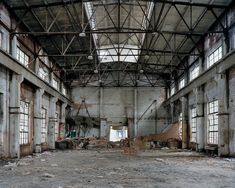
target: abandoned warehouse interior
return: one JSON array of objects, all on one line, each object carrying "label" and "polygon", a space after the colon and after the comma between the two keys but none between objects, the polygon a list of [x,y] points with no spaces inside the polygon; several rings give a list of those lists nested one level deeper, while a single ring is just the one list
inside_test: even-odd
[{"label": "abandoned warehouse interior", "polygon": [[[51,187],[177,187],[192,186],[193,182],[184,182],[181,175],[171,174],[171,167],[181,171],[190,170],[191,165],[201,166],[203,173],[195,179],[206,177],[214,179],[209,186],[205,180],[198,186],[209,187],[224,186],[233,187],[235,180],[235,162],[231,157],[235,157],[235,6],[235,2],[230,0],[84,0],[1,0],[0,5],[0,160],[0,187],[39,187],[42,179],[49,178],[41,186]],[[76,178],[70,181],[63,173],[63,160],[68,162],[68,168],[77,168],[72,172],[82,180],[76,182]],[[148,164],[154,167],[155,163],[168,172],[169,176],[177,178],[168,180],[160,176],[156,178],[156,169],[147,168]],[[106,162],[109,174],[116,173],[121,176],[119,180],[112,181],[106,173],[99,176],[98,168]],[[7,175],[9,167],[19,173],[11,186],[7,184],[11,181]],[[50,168],[36,171],[38,165],[47,160]],[[98,165],[90,172],[86,169],[93,168],[87,158]],[[204,173],[210,161],[212,166],[209,174]],[[25,163],[30,165],[34,171],[28,173]],[[225,175],[223,181],[216,180],[220,173]],[[42,177],[39,174],[47,170],[51,171]],[[62,175],[66,177],[63,183],[58,176]],[[91,174],[82,178],[83,171]],[[129,183],[125,176],[135,180]],[[34,185],[28,180],[34,176]],[[230,166],[224,163],[224,159],[230,162]],[[108,160],[99,163],[103,157]],[[135,176],[135,169],[141,173]],[[117,170],[109,171],[108,166]],[[186,165],[185,169],[176,165]],[[157,155],[159,160],[152,161]],[[133,169],[127,165],[136,165]],[[174,154],[174,161],[169,159]],[[123,171],[120,167],[124,162]],[[196,172],[201,172],[194,166]],[[92,181],[93,175],[97,180]],[[55,167],[57,173],[52,171]],[[20,170],[24,171],[22,176]]]}]

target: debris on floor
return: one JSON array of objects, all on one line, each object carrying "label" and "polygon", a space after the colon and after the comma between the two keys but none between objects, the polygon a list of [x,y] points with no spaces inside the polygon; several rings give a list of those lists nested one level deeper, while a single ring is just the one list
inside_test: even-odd
[{"label": "debris on floor", "polygon": [[136,155],[137,151],[135,148],[129,147],[124,147],[123,149],[123,153],[129,155]]},{"label": "debris on floor", "polygon": [[55,175],[47,173],[44,173],[42,176],[42,177],[53,178],[55,177]]},{"label": "debris on floor", "polygon": [[15,162],[8,162],[8,164],[4,165],[3,168],[10,168],[17,167],[17,163]]},{"label": "debris on floor", "polygon": [[122,149],[124,154],[133,155],[135,155],[139,150],[154,149],[160,148],[164,149],[168,148],[172,149],[176,149],[181,147],[181,141],[178,134],[176,130],[180,129],[178,124],[173,124],[162,132],[163,133],[136,137],[132,139],[128,138],[124,139],[122,139],[119,141],[114,142],[108,141],[109,140],[105,137],[91,137],[87,138],[81,137],[66,138],[56,142],[56,148],[64,150],[65,149],[95,149],[114,148],[118,148]]},{"label": "debris on floor", "polygon": [[[123,147],[124,152],[119,148],[104,148],[97,150],[83,150],[79,149],[73,150],[57,150],[53,152],[48,151],[38,155],[34,155],[30,158],[25,157],[15,161],[3,162],[9,167],[13,167],[13,171],[8,168],[0,168],[0,187],[6,188],[35,187],[48,187],[53,188],[60,187],[64,188],[93,187],[100,187],[104,188],[115,187],[147,187],[151,188],[158,187],[162,188],[169,187],[212,187],[224,187],[233,188],[235,184],[235,160],[228,158],[213,158],[197,152],[191,151],[169,149],[165,150],[159,149],[143,150],[137,151],[131,147]],[[29,165],[17,165],[19,164],[31,164]]]}]

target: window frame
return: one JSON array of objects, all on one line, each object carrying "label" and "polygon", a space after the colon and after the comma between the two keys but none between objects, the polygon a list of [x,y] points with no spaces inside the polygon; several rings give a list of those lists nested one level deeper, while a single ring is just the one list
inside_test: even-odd
[{"label": "window frame", "polygon": [[[38,72],[38,76],[42,79],[47,82],[49,82],[49,71],[44,67],[39,66]],[[42,69],[43,72],[41,72]]]},{"label": "window frame", "polygon": [[60,116],[59,112],[56,112],[55,114],[56,124],[54,130],[55,128],[54,132],[55,130],[55,140],[56,142],[59,138],[59,131],[60,133],[59,126]]},{"label": "window frame", "polygon": [[190,131],[191,133],[190,142],[195,142],[196,144],[197,140],[197,112],[196,107],[194,107],[190,109],[190,117],[191,115],[190,122]]},{"label": "window frame", "polygon": [[219,47],[218,47],[212,52],[208,55],[207,62],[207,69],[214,65],[215,64],[221,59],[222,59],[223,55],[223,48],[221,44]]},{"label": "window frame", "polygon": [[180,112],[179,117],[179,130],[178,135],[181,140],[182,140],[183,136],[183,114],[184,113]]},{"label": "window frame", "polygon": [[[25,145],[29,144],[30,128],[29,114],[30,108],[30,103],[23,100],[20,100],[20,135],[19,139],[20,145]],[[24,105],[24,108],[22,108],[22,105]]]},{"label": "window frame", "polygon": [[215,100],[208,102],[207,108],[208,110],[207,116],[208,114],[207,129],[208,129],[207,134],[207,143],[213,145],[218,145],[219,131],[218,113],[218,100]]},{"label": "window frame", "polygon": [[[59,82],[57,78],[53,75],[52,80],[52,86],[57,90],[59,90]],[[56,86],[55,84],[56,82]]]},{"label": "window frame", "polygon": [[196,78],[200,75],[200,69],[199,64],[195,64],[193,68],[190,72],[190,81],[194,80]]},{"label": "window frame", "polygon": [[16,53],[16,58],[18,61],[19,62],[23,65],[27,67],[28,69],[29,65],[29,62],[30,56],[19,47],[21,46],[17,46]]},{"label": "window frame", "polygon": [[65,86],[64,85],[63,83],[62,86],[62,94],[67,95],[67,91]]},{"label": "window frame", "polygon": [[47,139],[47,109],[43,107],[42,106],[41,113],[41,141],[42,145],[44,143],[46,143]]},{"label": "window frame", "polygon": [[[170,96],[173,96],[176,92],[176,88],[174,84],[170,87]],[[173,92],[172,93],[172,91],[173,91]]]},{"label": "window frame", "polygon": [[181,89],[185,87],[185,78],[183,77],[181,77],[179,83],[179,89]]}]

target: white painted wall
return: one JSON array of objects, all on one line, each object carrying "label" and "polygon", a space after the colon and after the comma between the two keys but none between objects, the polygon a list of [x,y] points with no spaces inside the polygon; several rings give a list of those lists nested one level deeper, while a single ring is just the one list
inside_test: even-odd
[{"label": "white painted wall", "polygon": [[[137,93],[137,104],[138,124],[138,128],[137,135],[146,135],[155,133],[157,131],[156,114],[157,116],[156,111],[160,106],[161,105],[165,98],[165,93],[164,89],[154,88],[138,88]],[[152,101],[157,100],[157,102],[152,105],[147,111],[147,108],[154,102]],[[146,113],[142,117],[143,114],[146,110]]]},{"label": "white painted wall", "polygon": [[[115,125],[127,125],[127,119],[130,118],[134,119],[134,87],[111,87],[107,88],[91,87],[76,87],[72,89],[72,97],[75,104],[73,108],[72,114],[76,114],[79,106],[84,98],[85,98],[86,103],[90,116],[95,117],[100,117],[108,122],[106,126],[108,127],[110,124]],[[157,124],[155,120],[156,110],[164,100],[165,94],[165,88],[156,88],[144,87],[142,88],[137,88],[137,115],[139,119],[145,111],[153,101],[153,100],[157,100],[156,104],[152,105],[150,109],[146,113],[143,117],[138,123],[138,128],[137,135],[144,135],[151,134],[155,133]],[[80,115],[87,116],[86,110],[81,108]],[[107,131],[105,131],[107,137]]]}]

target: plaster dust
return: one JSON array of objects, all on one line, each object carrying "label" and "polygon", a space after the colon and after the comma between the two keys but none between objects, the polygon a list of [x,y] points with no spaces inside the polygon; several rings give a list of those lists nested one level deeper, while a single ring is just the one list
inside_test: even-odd
[{"label": "plaster dust", "polygon": [[214,158],[190,151],[174,150],[152,150],[140,151],[135,155],[126,155],[119,149],[103,149],[101,150],[74,150],[47,152],[18,160],[9,162],[3,161],[0,162],[0,188],[78,188],[93,188],[97,187],[108,188],[130,188],[134,187],[149,188],[158,187],[162,188],[175,187],[188,187],[192,188],[196,187],[200,188],[235,187],[235,159],[219,158]]}]

